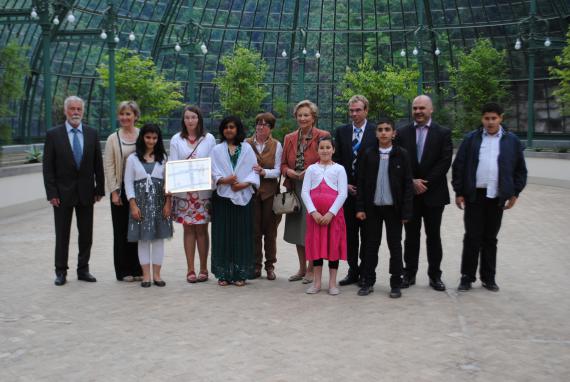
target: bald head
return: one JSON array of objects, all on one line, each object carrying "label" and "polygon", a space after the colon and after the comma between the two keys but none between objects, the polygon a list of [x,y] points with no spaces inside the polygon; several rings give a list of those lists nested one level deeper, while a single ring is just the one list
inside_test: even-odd
[{"label": "bald head", "polygon": [[419,95],[413,100],[412,107],[412,114],[414,119],[416,123],[420,125],[424,125],[430,121],[433,110],[433,106],[432,101],[430,97],[426,95]]}]

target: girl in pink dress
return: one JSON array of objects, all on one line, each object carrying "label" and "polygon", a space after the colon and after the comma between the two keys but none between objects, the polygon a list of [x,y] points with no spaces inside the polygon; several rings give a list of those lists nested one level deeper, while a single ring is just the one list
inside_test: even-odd
[{"label": "girl in pink dress", "polygon": [[305,292],[309,294],[317,294],[321,288],[321,283],[323,259],[327,259],[329,263],[329,286],[328,293],[335,296],[340,293],[336,283],[337,270],[340,260],[346,260],[346,226],[342,207],[347,197],[347,177],[344,168],[340,165],[333,162],[332,158],[334,147],[331,137],[327,136],[319,139],[318,148],[319,162],[308,167],[305,174],[302,190],[302,199],[307,208],[307,222],[305,242],[306,256],[307,260],[312,261],[314,266],[314,278],[313,283]]}]

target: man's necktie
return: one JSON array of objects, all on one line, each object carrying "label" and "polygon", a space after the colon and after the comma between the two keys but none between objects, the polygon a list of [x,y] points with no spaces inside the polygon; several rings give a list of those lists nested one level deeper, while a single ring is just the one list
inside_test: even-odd
[{"label": "man's necktie", "polygon": [[73,143],[72,147],[73,151],[73,154],[77,168],[79,169],[80,167],[81,162],[82,158],[82,150],[78,135],[79,131],[78,132],[77,128],[72,128],[71,130],[73,134]]},{"label": "man's necktie", "polygon": [[417,149],[417,158],[418,162],[420,162],[422,157],[425,139],[425,136],[427,132],[427,127],[425,126],[421,126],[420,128],[419,126],[419,131],[418,138],[416,143]]},{"label": "man's necktie", "polygon": [[354,128],[354,138],[352,141],[353,158],[352,165],[352,172],[354,176],[356,166],[358,149],[359,149],[360,145],[360,135],[362,132],[362,128]]}]

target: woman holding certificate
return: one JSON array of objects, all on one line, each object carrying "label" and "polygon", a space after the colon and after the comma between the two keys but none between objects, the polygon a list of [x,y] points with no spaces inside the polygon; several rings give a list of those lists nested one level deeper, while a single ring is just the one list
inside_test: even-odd
[{"label": "woman holding certificate", "polygon": [[230,282],[237,286],[244,286],[246,280],[252,277],[254,273],[253,222],[253,201],[254,187],[258,188],[260,184],[259,175],[252,170],[257,163],[257,159],[253,149],[245,140],[245,133],[243,125],[240,119],[234,116],[230,116],[223,119],[219,128],[221,143],[215,146],[211,153],[212,163],[212,177],[217,186],[216,191],[213,196],[212,251],[212,271],[218,279],[218,285],[227,286]]},{"label": "woman holding certificate", "polygon": [[[183,225],[183,234],[184,248],[187,261],[187,274],[186,278],[189,283],[203,282],[208,280],[207,260],[209,248],[208,225],[211,218],[211,191],[197,191],[173,195],[173,220]],[[169,160],[183,160],[209,157],[212,150],[216,143],[213,135],[205,131],[202,114],[199,108],[194,106],[187,106],[184,110],[181,123],[181,131],[173,136],[170,142],[170,155]],[[200,263],[199,272],[197,276],[194,263],[196,248],[197,246]]]},{"label": "woman holding certificate", "polygon": [[113,242],[114,266],[117,280],[131,282],[142,279],[142,270],[139,262],[137,244],[128,242],[127,238],[129,215],[129,203],[126,197],[124,185],[124,172],[127,159],[131,153],[135,152],[135,146],[140,130],[134,126],[140,116],[140,109],[135,101],[123,101],[118,106],[119,129],[108,137],[105,147],[104,160],[105,177],[107,188],[111,196],[111,213],[113,229]]},{"label": "woman holding certificate", "polygon": [[294,115],[299,127],[296,131],[285,135],[281,167],[282,175],[286,177],[284,184],[288,191],[294,190],[301,201],[301,210],[296,213],[286,214],[284,241],[296,245],[299,263],[299,269],[296,273],[289,277],[289,281],[298,281],[303,280],[304,284],[312,283],[313,279],[313,267],[311,261],[307,267],[305,252],[306,216],[307,210],[301,198],[302,185],[306,169],[320,159],[317,152],[319,138],[331,135],[326,131],[316,128],[318,116],[318,108],[314,103],[308,100],[303,100],[294,107]]}]

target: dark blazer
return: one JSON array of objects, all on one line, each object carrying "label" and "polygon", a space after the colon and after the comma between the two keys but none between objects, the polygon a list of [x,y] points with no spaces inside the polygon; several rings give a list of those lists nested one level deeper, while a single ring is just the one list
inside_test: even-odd
[{"label": "dark blazer", "polygon": [[407,150],[411,159],[412,174],[414,179],[424,179],[428,181],[427,186],[428,190],[422,195],[424,201],[426,205],[434,207],[443,206],[450,203],[449,192],[446,175],[451,165],[453,149],[451,135],[451,130],[443,127],[432,121],[425,140],[421,163],[418,163],[417,157],[416,136],[416,129],[413,123],[404,127],[398,129],[394,142]]},{"label": "dark blazer", "polygon": [[[413,213],[413,199],[414,193],[411,166],[409,156],[406,150],[398,146],[394,145],[390,153],[388,169],[390,188],[395,208],[397,209],[402,220],[411,220]],[[377,146],[368,148],[359,161],[359,166],[356,207],[356,212],[365,212],[375,207],[374,202],[380,159],[380,154]]]},{"label": "dark blazer", "polygon": [[[347,176],[348,184],[355,185],[357,184],[357,176],[352,177],[352,170],[353,154],[352,149],[353,125],[351,124],[341,126],[336,129],[334,134],[335,148],[335,152],[333,155],[333,161],[343,166],[345,169]],[[375,133],[375,124],[369,121],[367,121],[357,156],[359,157],[370,147],[377,147],[378,144]],[[355,173],[358,174],[358,161]]]},{"label": "dark blazer", "polygon": [[100,143],[97,131],[88,127],[84,123],[83,128],[84,145],[81,166],[77,169],[65,125],[61,125],[49,130],[46,135],[46,140],[44,148],[43,169],[44,183],[48,200],[59,198],[62,206],[72,206],[81,205],[85,206],[93,204],[95,195],[104,196],[104,171]]},{"label": "dark blazer", "polygon": [[[504,133],[500,139],[500,151],[498,159],[499,176],[498,193],[499,201],[501,205],[512,196],[518,196],[520,192],[524,189],[527,179],[527,170],[523,152],[524,148],[518,137],[504,128]],[[483,127],[466,134],[459,148],[455,159],[453,163],[452,174],[452,186],[457,196],[463,196],[469,201],[474,202],[476,197],[476,174],[479,161],[479,152],[482,141]]]}]

